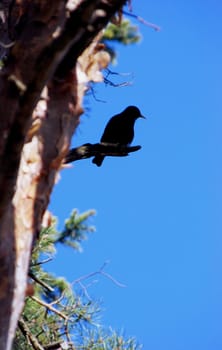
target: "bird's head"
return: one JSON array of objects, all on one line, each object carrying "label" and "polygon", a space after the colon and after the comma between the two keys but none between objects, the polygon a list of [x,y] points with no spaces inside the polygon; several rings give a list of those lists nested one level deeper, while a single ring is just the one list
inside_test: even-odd
[{"label": "bird's head", "polygon": [[140,109],[135,106],[129,106],[124,110],[124,114],[125,113],[131,116],[136,119],[139,118],[147,119],[141,114]]}]

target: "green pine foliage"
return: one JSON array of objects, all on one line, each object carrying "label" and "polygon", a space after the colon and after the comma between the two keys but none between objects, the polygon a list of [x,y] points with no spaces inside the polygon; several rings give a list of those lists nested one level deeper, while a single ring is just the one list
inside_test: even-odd
[{"label": "green pine foliage", "polygon": [[[81,242],[87,238],[89,233],[93,232],[95,229],[88,223],[91,217],[95,212],[91,210],[81,214],[75,209],[66,221],[64,229],[60,232],[56,228],[56,219],[52,218],[50,227],[42,229],[39,239],[34,248],[31,259],[29,275],[30,282],[34,283],[35,294],[26,298],[24,309],[19,322],[13,346],[13,350],[52,350],[56,349],[77,350],[135,350],[141,348],[132,337],[128,339],[121,334],[110,329],[104,329],[100,322],[101,309],[100,304],[89,296],[87,288],[84,284],[84,277],[70,283],[64,278],[58,277],[48,271],[47,264],[50,260],[55,259],[56,248],[58,244],[66,245],[77,251],[81,251]],[[85,277],[86,280],[90,275]]]},{"label": "green pine foliage", "polygon": [[136,43],[140,41],[140,37],[137,26],[132,25],[130,21],[124,19],[117,25],[118,24],[109,23],[105,31],[103,36],[103,40],[113,41],[118,42],[122,44],[127,45],[134,43]]},{"label": "green pine foliage", "polygon": [[59,242],[71,247],[79,251],[81,251],[81,241],[85,240],[87,238],[87,234],[93,232],[94,232],[94,227],[90,226],[87,225],[86,222],[89,217],[95,214],[95,210],[90,210],[80,215],[76,209],[71,213],[71,214],[70,218],[65,221],[65,227],[63,231],[55,238],[55,243]]},{"label": "green pine foliage", "polygon": [[117,42],[124,45],[128,45],[132,44],[137,43],[140,41],[141,37],[138,27],[132,24],[129,20],[124,19],[123,18],[119,24],[109,23],[104,32],[103,36],[102,41],[105,45],[105,48],[110,55],[112,62],[115,63],[116,57],[116,49],[111,45],[112,41],[113,43],[117,43]]}]

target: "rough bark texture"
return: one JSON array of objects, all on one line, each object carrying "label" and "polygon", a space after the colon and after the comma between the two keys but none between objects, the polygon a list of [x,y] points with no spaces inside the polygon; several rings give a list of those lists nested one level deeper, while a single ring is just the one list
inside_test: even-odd
[{"label": "rough bark texture", "polygon": [[[47,207],[57,173],[69,148],[70,139],[78,124],[82,109],[81,104],[87,81],[100,79],[99,69],[108,63],[108,59],[93,40],[114,14],[123,4],[123,0],[69,1],[67,5],[73,6],[73,11],[69,13],[65,0],[8,1],[1,1],[0,12],[0,55],[5,58],[4,66],[0,73],[0,201],[0,327],[0,350],[10,350],[16,326],[24,301],[30,255],[33,243],[38,236],[43,215]],[[4,45],[11,42],[13,46]]]}]

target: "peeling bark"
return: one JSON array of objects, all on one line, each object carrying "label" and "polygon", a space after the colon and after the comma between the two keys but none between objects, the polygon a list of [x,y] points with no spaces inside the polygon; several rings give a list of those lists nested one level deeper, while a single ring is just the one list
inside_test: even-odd
[{"label": "peeling bark", "polygon": [[[68,151],[72,134],[78,125],[80,116],[82,112],[82,99],[86,89],[86,83],[90,80],[98,81],[100,77],[99,70],[110,61],[93,41],[101,30],[108,22],[115,12],[123,5],[124,1],[118,0],[77,1],[73,12],[68,13],[63,0],[55,0],[51,3],[47,0],[23,1],[5,1],[1,4],[7,17],[10,11],[10,29],[6,23],[0,23],[0,41],[8,39],[16,41],[12,47],[0,49],[0,54],[7,53],[8,57],[0,74],[0,197],[0,307],[1,311],[0,320],[0,350],[10,349],[18,319],[23,307],[29,262],[33,242],[38,236],[43,215],[48,205],[51,193],[57,173],[62,166],[63,160]],[[105,57],[105,62],[101,60],[101,56]]]}]

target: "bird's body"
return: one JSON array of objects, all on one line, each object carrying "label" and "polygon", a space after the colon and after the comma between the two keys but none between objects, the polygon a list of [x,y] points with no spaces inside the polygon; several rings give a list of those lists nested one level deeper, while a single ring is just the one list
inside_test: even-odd
[{"label": "bird's body", "polygon": [[[129,106],[122,112],[112,117],[109,121],[106,126],[103,134],[100,141],[102,143],[106,143],[117,144],[126,146],[130,144],[133,140],[134,136],[134,125],[136,120],[140,117],[145,118],[141,114],[139,109],[134,106]],[[105,157],[102,155],[98,155],[93,158],[93,163],[100,167]]]}]

